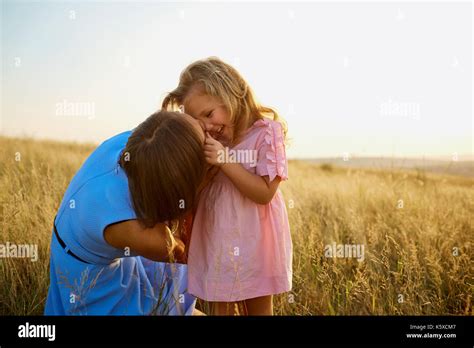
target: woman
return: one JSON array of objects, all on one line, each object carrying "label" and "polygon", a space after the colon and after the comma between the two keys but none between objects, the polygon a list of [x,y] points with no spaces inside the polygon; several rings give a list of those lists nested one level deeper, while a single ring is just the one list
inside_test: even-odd
[{"label": "woman", "polygon": [[184,244],[178,234],[173,235],[166,224],[181,220],[195,204],[196,194],[204,176],[206,167],[202,148],[205,137],[200,123],[188,115],[173,112],[161,111],[152,115],[134,130],[119,134],[102,143],[87,159],[72,180],[64,196],[55,220],[51,245],[50,272],[50,285],[45,311],[46,315],[137,315],[160,314],[193,314],[195,298],[187,293],[187,270],[185,265],[165,262],[184,262]]}]

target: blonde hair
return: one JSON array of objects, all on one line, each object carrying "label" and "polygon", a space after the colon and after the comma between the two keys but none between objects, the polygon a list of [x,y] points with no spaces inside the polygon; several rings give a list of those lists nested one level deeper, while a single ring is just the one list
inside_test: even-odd
[{"label": "blonde hair", "polygon": [[202,87],[207,95],[213,96],[219,98],[225,106],[230,115],[230,120],[234,128],[234,144],[247,129],[257,120],[267,118],[280,122],[286,137],[287,127],[285,122],[273,108],[259,104],[252,90],[248,84],[236,69],[216,57],[210,57],[195,62],[186,67],[180,76],[178,87],[169,93],[164,99],[162,103],[162,108],[166,110],[173,109],[184,103],[185,99],[191,90],[196,87]]}]

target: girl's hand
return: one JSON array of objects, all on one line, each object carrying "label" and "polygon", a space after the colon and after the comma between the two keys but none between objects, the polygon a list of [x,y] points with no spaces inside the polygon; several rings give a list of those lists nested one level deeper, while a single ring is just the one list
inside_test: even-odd
[{"label": "girl's hand", "polygon": [[225,148],[220,142],[215,139],[206,131],[206,137],[204,146],[204,150],[205,158],[208,163],[212,165],[218,166],[222,166],[225,162],[223,159],[225,154]]}]

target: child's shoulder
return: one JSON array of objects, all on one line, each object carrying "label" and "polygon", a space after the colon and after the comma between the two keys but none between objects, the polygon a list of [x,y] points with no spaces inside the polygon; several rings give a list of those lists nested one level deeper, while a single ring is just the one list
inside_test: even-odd
[{"label": "child's shoulder", "polygon": [[282,133],[283,132],[283,128],[281,123],[277,121],[264,117],[259,119],[253,123],[251,127],[252,129],[256,129],[260,132],[274,133],[274,132],[278,133]]},{"label": "child's shoulder", "polygon": [[253,123],[252,127],[256,127],[259,128],[259,127],[269,129],[276,129],[278,130],[282,128],[282,126],[280,122],[264,117],[257,120]]},{"label": "child's shoulder", "polygon": [[280,122],[266,118],[261,118],[254,122],[252,127],[258,134],[262,134],[261,139],[267,143],[284,143],[284,136],[282,124]]}]

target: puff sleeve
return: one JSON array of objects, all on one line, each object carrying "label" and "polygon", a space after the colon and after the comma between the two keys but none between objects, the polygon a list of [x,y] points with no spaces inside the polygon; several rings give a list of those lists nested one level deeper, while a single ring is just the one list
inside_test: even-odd
[{"label": "puff sleeve", "polygon": [[282,125],[278,122],[270,120],[263,119],[258,121],[257,126],[261,126],[263,130],[257,145],[257,157],[256,174],[263,176],[269,176],[271,182],[278,176],[283,180],[288,180],[288,165],[286,155]]}]

